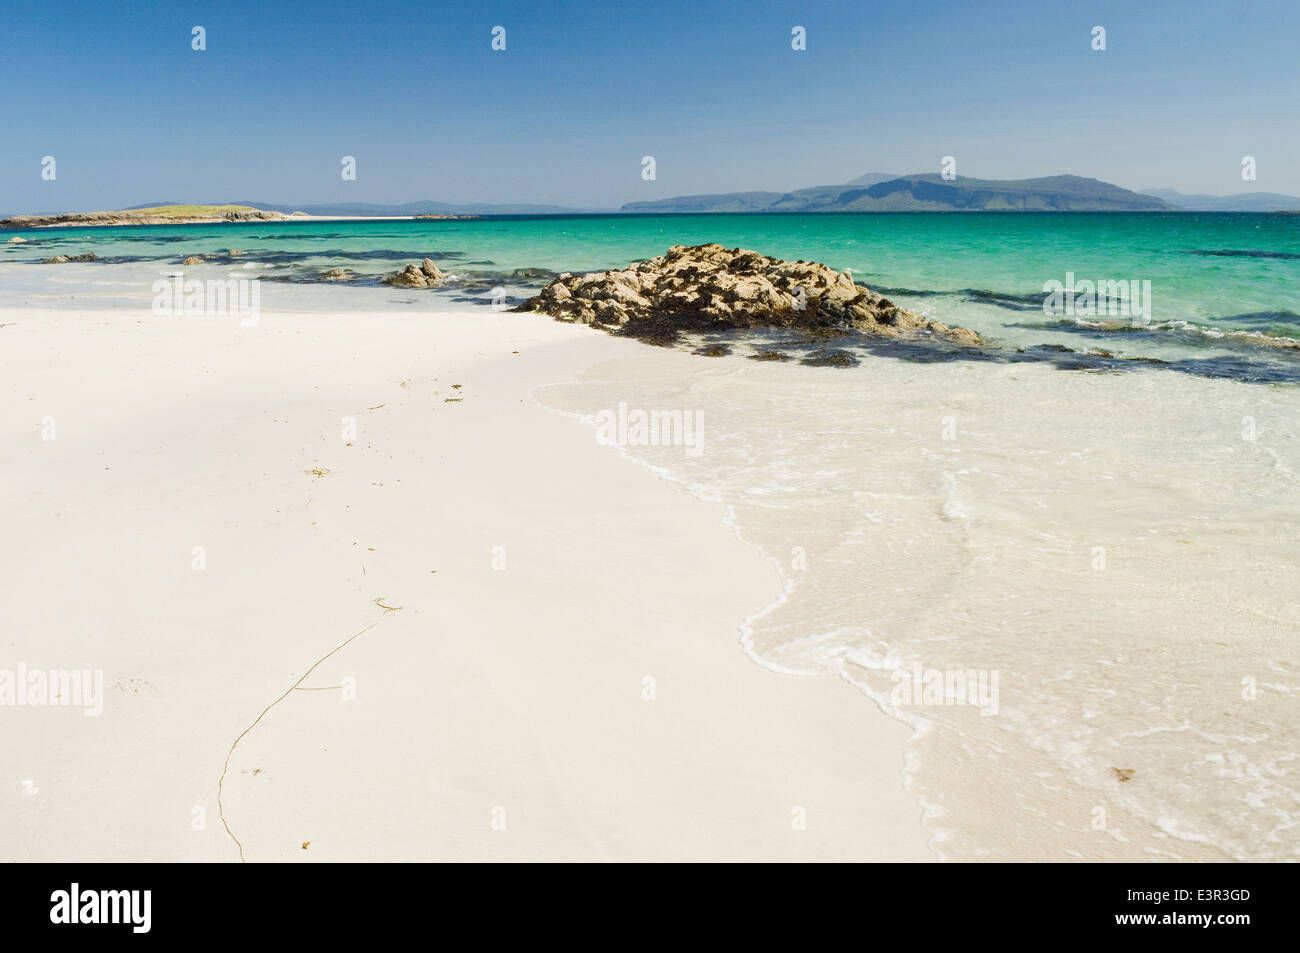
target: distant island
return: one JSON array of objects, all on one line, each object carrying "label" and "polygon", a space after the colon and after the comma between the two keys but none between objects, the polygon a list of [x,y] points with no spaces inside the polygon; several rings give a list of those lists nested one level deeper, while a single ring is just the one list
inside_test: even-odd
[{"label": "distant island", "polygon": [[299,210],[290,213],[246,205],[223,205],[170,204],[140,207],[122,210],[42,215],[18,215],[0,220],[0,228],[23,229],[64,226],[126,226],[149,225],[202,224],[234,222],[314,220],[324,218],[379,217],[429,219],[465,219],[479,216],[435,213],[393,216],[378,216],[316,215]]},{"label": "distant island", "polygon": [[1300,209],[1300,197],[1270,192],[1252,192],[1223,196],[1203,194],[1184,194],[1172,189],[1143,189],[1141,194],[1157,197],[1181,209],[1192,211],[1213,211],[1266,212],[1289,211]]},{"label": "distant island", "polygon": [[891,177],[880,173],[871,173],[845,184],[802,189],[784,193],[770,192],[748,192],[687,196],[623,204],[623,212],[797,212],[988,211],[1170,211],[1176,208],[1157,196],[1140,194],[1099,180],[1069,175],[1020,180],[985,180],[959,176],[949,180],[934,172]]},{"label": "distant island", "polygon": [[0,220],[0,228],[32,228],[58,226],[109,226],[206,223],[257,221],[281,221],[305,217],[302,213],[290,214],[236,205],[165,205],[138,209],[45,215],[19,215]]}]

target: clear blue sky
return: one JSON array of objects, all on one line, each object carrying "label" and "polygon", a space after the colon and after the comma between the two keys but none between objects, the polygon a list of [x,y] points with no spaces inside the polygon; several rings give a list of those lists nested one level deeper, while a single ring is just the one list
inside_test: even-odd
[{"label": "clear blue sky", "polygon": [[[148,201],[399,202],[414,200],[525,202],[601,207],[680,194],[751,189],[779,190],[841,182],[868,171],[937,171],[941,156],[955,155],[959,175],[1011,178],[1074,172],[1134,188],[1165,187],[1222,194],[1255,190],[1300,194],[1300,4],[1299,0],[942,2],[874,0],[851,2],[595,2],[361,2],[0,0],[0,212],[119,208]],[[357,181],[340,180],[340,157],[357,156]],[[642,181],[640,159],[649,153],[657,159],[657,181]],[[1240,180],[1241,156],[1257,158],[1258,181]],[[1090,50],[1090,30],[1106,26],[1108,51]],[[807,28],[807,52],[789,48],[794,25]],[[56,156],[57,181],[41,181],[40,160]],[[492,52],[490,30],[506,26],[507,51]],[[194,25],[207,28],[207,51],[189,48]]]}]

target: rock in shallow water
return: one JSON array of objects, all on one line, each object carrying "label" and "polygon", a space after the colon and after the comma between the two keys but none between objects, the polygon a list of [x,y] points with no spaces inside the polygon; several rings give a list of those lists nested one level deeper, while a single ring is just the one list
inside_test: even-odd
[{"label": "rock in shallow water", "polygon": [[736,328],[784,327],[823,332],[857,331],[880,337],[931,337],[964,344],[982,343],[975,331],[934,322],[900,307],[821,263],[783,261],[751,251],[708,244],[697,246],[673,246],[665,255],[616,270],[579,275],[563,274],[516,310],[538,310],[563,320],[623,328],[626,332],[652,338],[670,336],[681,330],[709,331]]},{"label": "rock in shallow water", "polygon": [[99,260],[94,253],[85,253],[77,256],[58,255],[42,260],[42,263],[53,264],[72,262],[86,262]]},{"label": "rock in shallow water", "polygon": [[809,366],[830,367],[854,367],[860,364],[859,359],[849,352],[841,349],[819,349],[807,355],[800,360],[801,364]]},{"label": "rock in shallow water", "polygon": [[435,286],[445,281],[445,276],[431,259],[425,258],[420,265],[413,264],[382,279],[382,283],[402,287],[418,288]]}]

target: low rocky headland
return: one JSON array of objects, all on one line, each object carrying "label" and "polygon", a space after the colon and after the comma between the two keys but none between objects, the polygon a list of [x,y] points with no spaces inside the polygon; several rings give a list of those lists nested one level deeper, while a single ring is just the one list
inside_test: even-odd
[{"label": "low rocky headland", "polygon": [[44,215],[19,215],[0,220],[0,228],[23,229],[64,226],[110,226],[194,224],[257,221],[286,221],[305,218],[301,213],[289,214],[258,209],[248,206],[187,206],[177,205],[142,209]]},{"label": "low rocky headland", "polygon": [[680,332],[707,332],[740,329],[781,328],[833,335],[859,333],[878,338],[938,340],[961,345],[982,344],[977,332],[936,322],[901,307],[853,281],[851,277],[817,262],[785,261],[748,250],[708,244],[695,246],[673,246],[665,255],[619,269],[579,275],[562,274],[516,310],[544,312],[558,319],[596,326],[660,343],[671,343]]}]

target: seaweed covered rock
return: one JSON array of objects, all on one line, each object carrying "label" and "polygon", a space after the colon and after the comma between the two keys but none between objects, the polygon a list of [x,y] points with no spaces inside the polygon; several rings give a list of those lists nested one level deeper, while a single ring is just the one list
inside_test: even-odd
[{"label": "seaweed covered rock", "polygon": [[665,255],[615,270],[578,275],[562,274],[517,310],[537,310],[563,320],[622,328],[629,333],[653,336],[685,330],[700,331],[778,327],[824,332],[856,331],[883,337],[937,337],[958,343],[980,343],[976,332],[930,321],[857,284],[848,276],[820,263],[783,261],[751,251],[710,244],[695,246],[673,246]]}]

